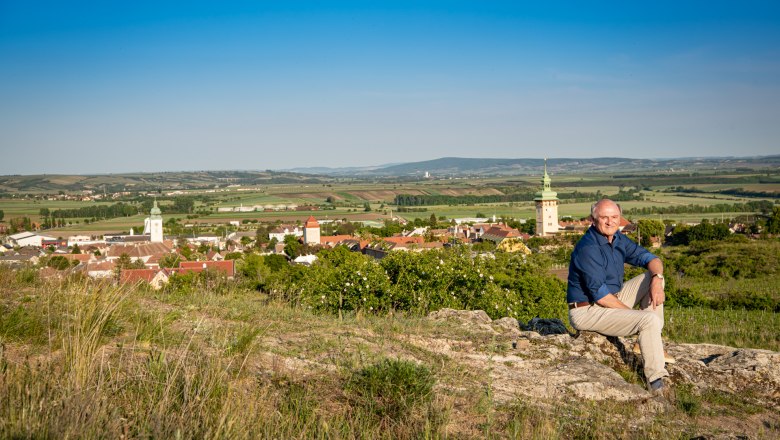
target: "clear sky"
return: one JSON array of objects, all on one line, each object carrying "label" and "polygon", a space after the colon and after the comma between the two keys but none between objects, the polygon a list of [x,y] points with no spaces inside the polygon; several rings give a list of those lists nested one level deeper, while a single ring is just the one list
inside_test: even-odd
[{"label": "clear sky", "polygon": [[185,170],[278,169],[307,166],[354,166],[426,160],[446,156],[498,158],[585,157],[613,156],[651,158],[780,154],[780,1],[598,1],[594,2],[454,1],[228,1],[44,1],[0,0],[0,174],[148,172]]}]

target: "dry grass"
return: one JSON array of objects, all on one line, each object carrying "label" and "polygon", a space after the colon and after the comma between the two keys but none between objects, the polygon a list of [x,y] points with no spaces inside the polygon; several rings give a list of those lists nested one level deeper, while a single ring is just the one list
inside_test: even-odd
[{"label": "dry grass", "polygon": [[[203,290],[191,295],[168,295],[148,290],[79,281],[56,284],[34,283],[0,269],[0,304],[6,309],[27,311],[19,319],[37,325],[0,327],[0,438],[320,438],[324,439],[511,438],[549,439],[562,438],[677,438],[695,427],[697,419],[676,408],[654,420],[636,412],[635,404],[608,403],[551,406],[544,402],[495,403],[491,386],[479,373],[407,341],[411,336],[422,339],[474,337],[464,334],[462,329],[416,317],[348,316],[341,320],[272,302],[257,293],[236,288],[219,294]],[[386,377],[422,396],[411,400],[408,393],[399,395],[376,378]],[[382,393],[379,402],[395,412],[392,418],[368,403],[372,392]],[[628,430],[615,420],[638,420]]]}]

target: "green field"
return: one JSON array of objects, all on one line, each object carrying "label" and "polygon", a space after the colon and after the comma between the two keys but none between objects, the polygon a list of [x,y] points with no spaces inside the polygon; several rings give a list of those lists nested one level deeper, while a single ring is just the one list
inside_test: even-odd
[{"label": "green field", "polygon": [[[197,223],[221,223],[238,220],[278,221],[296,221],[312,215],[316,217],[373,220],[387,218],[390,213],[407,219],[428,218],[433,213],[438,217],[454,218],[473,217],[477,215],[530,219],[535,217],[535,208],[532,201],[506,203],[482,203],[421,206],[426,211],[414,212],[399,212],[398,207],[392,204],[396,195],[407,194],[450,196],[476,196],[499,195],[508,191],[534,191],[540,184],[540,176],[447,179],[443,180],[358,182],[333,179],[327,183],[266,184],[197,190],[182,188],[183,196],[206,197],[205,201],[198,199],[194,209],[199,212]],[[624,209],[650,207],[659,208],[692,205],[710,206],[716,204],[742,203],[763,199],[717,194],[692,194],[668,193],[661,190],[673,185],[653,184],[655,179],[660,183],[669,176],[644,176],[639,179],[654,189],[641,191],[645,200],[620,202]],[[557,175],[553,177],[553,190],[563,195],[577,191],[581,193],[612,195],[619,191],[625,179],[612,179],[608,175],[593,174],[589,175]],[[51,210],[77,208],[97,204],[111,204],[116,202],[87,202],[39,200],[15,198],[0,199],[0,208],[4,213],[6,222],[15,217],[26,216],[37,222],[40,209],[45,208]],[[88,225],[83,224],[83,219],[68,219],[75,224],[53,231],[58,233],[112,232],[142,225],[144,216],[99,221]],[[732,183],[737,176],[718,176],[722,183],[694,183],[682,185],[708,191],[733,188],[770,193],[780,190],[779,183]],[[742,215],[753,216],[754,212],[735,213],[699,213],[666,215],[650,214],[645,217],[684,222],[697,222],[704,218],[727,220]],[[315,211],[216,212],[220,208],[267,205],[315,205],[321,208]],[[592,202],[572,202],[562,198],[559,208],[559,216],[587,217]],[[164,210],[171,200],[164,192],[159,201]],[[326,200],[333,200],[336,209],[323,210],[327,205]],[[373,212],[365,213],[363,209],[367,201]],[[185,218],[185,214],[170,214],[165,217]],[[375,218],[365,218],[369,213]],[[615,185],[605,184],[613,180]]]}]

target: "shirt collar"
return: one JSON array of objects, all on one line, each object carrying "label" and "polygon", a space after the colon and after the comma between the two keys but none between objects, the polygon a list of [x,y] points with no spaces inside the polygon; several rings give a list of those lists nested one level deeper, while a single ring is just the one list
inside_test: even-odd
[{"label": "shirt collar", "polygon": [[[595,238],[596,242],[600,245],[608,245],[610,244],[606,237],[601,234],[596,228],[595,226],[591,225],[588,232],[592,233]],[[622,234],[619,229],[614,235],[612,245],[614,245],[621,240],[620,237]]]}]

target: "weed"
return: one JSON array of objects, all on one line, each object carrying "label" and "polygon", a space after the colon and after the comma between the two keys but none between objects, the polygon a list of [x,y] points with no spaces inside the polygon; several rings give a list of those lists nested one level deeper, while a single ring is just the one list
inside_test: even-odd
[{"label": "weed", "polygon": [[692,385],[688,384],[682,384],[674,388],[676,397],[675,402],[678,409],[679,409],[691,417],[695,417],[700,413],[702,405],[701,404],[701,397],[695,393]]},{"label": "weed", "polygon": [[414,409],[430,402],[435,379],[430,371],[424,366],[398,359],[386,359],[378,363],[364,368],[354,373],[344,388],[353,402],[358,408],[364,408],[378,417],[381,422],[397,421],[408,418]]}]

